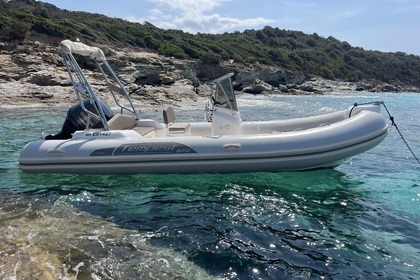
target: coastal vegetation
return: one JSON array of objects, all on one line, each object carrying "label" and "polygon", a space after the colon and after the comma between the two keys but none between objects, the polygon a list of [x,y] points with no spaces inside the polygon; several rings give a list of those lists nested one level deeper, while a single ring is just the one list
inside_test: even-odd
[{"label": "coastal vegetation", "polygon": [[220,34],[192,34],[177,30],[167,30],[161,29],[148,22],[141,24],[97,14],[64,10],[58,8],[53,5],[33,0],[0,0],[0,42],[17,43],[29,39],[53,43],[57,43],[63,39],[78,39],[89,44],[107,45],[114,47],[133,47],[147,49],[162,55],[182,59],[195,59],[210,64],[217,64],[223,61],[233,61],[247,65],[261,64],[299,72],[308,78],[321,77],[326,79],[356,82],[361,81],[374,81],[398,85],[420,87],[420,56],[401,52],[389,53],[374,51],[352,46],[347,42],[339,40],[331,36],[326,38],[315,33],[309,34],[267,26],[260,30],[249,30]]}]

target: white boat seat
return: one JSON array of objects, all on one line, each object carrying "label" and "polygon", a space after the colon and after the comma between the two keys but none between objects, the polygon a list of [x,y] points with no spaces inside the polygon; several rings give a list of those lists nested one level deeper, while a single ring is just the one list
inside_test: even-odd
[{"label": "white boat seat", "polygon": [[139,134],[143,136],[144,136],[156,130],[155,129],[154,127],[134,127],[133,130]]},{"label": "white boat seat", "polygon": [[112,130],[119,130],[130,129],[136,126],[137,122],[137,121],[134,117],[126,115],[120,114],[115,114],[108,122],[109,129]]},{"label": "white boat seat", "polygon": [[175,114],[174,110],[171,106],[167,106],[163,111],[163,118],[169,132],[181,133],[185,132],[190,128],[190,124],[188,123],[176,123],[175,120]]}]

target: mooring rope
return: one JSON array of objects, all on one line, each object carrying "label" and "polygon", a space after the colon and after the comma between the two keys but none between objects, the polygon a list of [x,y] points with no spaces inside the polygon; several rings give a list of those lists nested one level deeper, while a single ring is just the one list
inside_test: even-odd
[{"label": "mooring rope", "polygon": [[384,102],[381,102],[381,103],[384,107],[388,114],[391,121],[393,127],[394,126],[395,127],[401,138],[407,147],[408,149],[419,164],[420,164],[420,161],[411,148],[405,138],[402,134],[394,120],[394,118],[390,113]]},{"label": "mooring rope", "polygon": [[379,105],[383,105],[389,116],[389,118],[391,121],[393,127],[395,127],[401,138],[412,155],[419,164],[420,164],[420,161],[418,157],[417,157],[412,149],[408,143],[395,122],[394,118],[390,113],[387,107],[383,101],[374,101],[376,102],[362,103],[361,104],[355,103],[354,106],[350,111],[350,115],[354,108],[358,106],[359,105],[367,105],[372,104]]}]

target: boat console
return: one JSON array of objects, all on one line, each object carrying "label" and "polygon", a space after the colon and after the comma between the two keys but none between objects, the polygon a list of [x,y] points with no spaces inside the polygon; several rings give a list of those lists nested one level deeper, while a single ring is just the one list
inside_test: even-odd
[{"label": "boat console", "polygon": [[219,78],[214,81],[210,98],[205,108],[207,121],[212,123],[212,136],[221,135],[238,135],[242,134],[242,119],[237,106],[236,97],[231,82],[232,72]]}]

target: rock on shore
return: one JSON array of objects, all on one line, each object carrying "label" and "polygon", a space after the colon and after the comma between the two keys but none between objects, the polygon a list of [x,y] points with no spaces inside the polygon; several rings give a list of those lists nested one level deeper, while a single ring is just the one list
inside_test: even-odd
[{"label": "rock on shore", "polygon": [[[379,91],[389,92],[412,91],[419,92],[419,88],[403,88],[396,86],[371,82],[361,83],[353,83],[327,80],[319,78],[307,79],[303,74],[272,67],[263,66],[258,64],[250,65],[237,64],[233,60],[216,64],[208,64],[193,60],[182,60],[164,57],[156,54],[139,50],[127,49],[114,50],[107,47],[102,47],[111,65],[114,69],[132,98],[137,102],[143,102],[147,104],[174,104],[188,100],[201,100],[209,95],[210,89],[209,82],[218,77],[231,72],[235,73],[233,84],[236,91],[245,93],[258,94],[323,94],[332,92]],[[18,45],[0,43],[0,102],[4,105],[45,103],[50,104],[77,103],[76,98],[56,46],[38,42],[27,41]],[[82,58],[79,62],[83,69],[88,69],[85,73],[100,97],[106,90],[106,86],[98,73],[92,72],[94,64]],[[193,90],[193,81],[200,81],[199,95]]]}]

